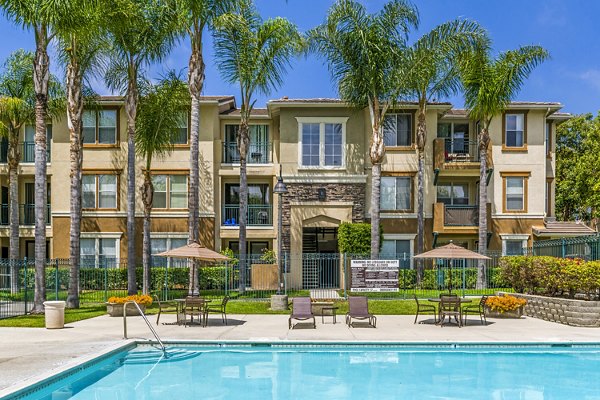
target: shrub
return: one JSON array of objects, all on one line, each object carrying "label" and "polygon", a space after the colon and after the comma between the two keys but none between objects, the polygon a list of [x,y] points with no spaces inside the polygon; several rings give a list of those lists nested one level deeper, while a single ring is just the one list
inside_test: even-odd
[{"label": "shrub", "polygon": [[338,245],[341,253],[362,254],[370,254],[371,250],[371,224],[367,223],[354,223],[342,222],[338,229]]},{"label": "shrub", "polygon": [[140,305],[144,305],[148,306],[152,304],[153,301],[150,295],[132,295],[131,296],[121,297],[111,297],[108,299],[108,303],[123,304],[129,301],[133,301]]},{"label": "shrub", "polygon": [[507,311],[512,311],[518,309],[526,304],[526,300],[522,299],[509,295],[505,295],[501,296],[493,296],[489,297],[486,301],[486,306],[490,308],[491,310],[496,311],[503,313]]}]

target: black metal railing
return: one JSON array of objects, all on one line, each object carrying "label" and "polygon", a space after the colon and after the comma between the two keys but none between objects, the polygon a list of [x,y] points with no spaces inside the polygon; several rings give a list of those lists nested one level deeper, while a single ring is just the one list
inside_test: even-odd
[{"label": "black metal railing", "polygon": [[479,205],[444,205],[444,226],[478,226],[479,220]]},{"label": "black metal railing", "polygon": [[[27,141],[19,144],[20,148],[21,157],[20,162],[25,163],[35,163],[35,143],[31,141]],[[8,155],[8,142],[4,140],[0,142],[0,163],[7,163]],[[51,143],[49,140],[47,143],[47,162],[51,162]]]},{"label": "black metal railing", "polygon": [[[26,226],[31,226],[35,225],[35,204],[19,204],[19,225]],[[0,205],[0,226],[6,226],[10,224],[10,205],[8,204],[4,203]],[[51,221],[51,207],[48,203],[46,214],[46,224],[49,225]]]},{"label": "black metal railing", "polygon": [[[247,164],[267,164],[271,163],[271,142],[259,142],[257,143],[250,143],[247,156]],[[223,163],[228,164],[238,164],[240,161],[240,156],[236,142],[223,142]]]},{"label": "black metal railing", "polygon": [[[248,215],[247,224],[250,226],[271,226],[273,222],[272,215],[272,205],[268,204],[250,204],[248,207]],[[222,221],[223,226],[239,226],[239,205],[227,204],[223,206]]]},{"label": "black metal railing", "polygon": [[445,162],[479,162],[478,142],[464,139],[445,139]]}]

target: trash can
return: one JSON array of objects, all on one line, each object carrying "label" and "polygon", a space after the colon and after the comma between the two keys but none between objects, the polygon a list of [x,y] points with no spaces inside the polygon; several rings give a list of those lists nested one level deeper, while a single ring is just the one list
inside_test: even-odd
[{"label": "trash can", "polygon": [[66,302],[64,301],[47,301],[43,303],[45,311],[45,325],[47,329],[60,329],[64,328],[64,313]]}]

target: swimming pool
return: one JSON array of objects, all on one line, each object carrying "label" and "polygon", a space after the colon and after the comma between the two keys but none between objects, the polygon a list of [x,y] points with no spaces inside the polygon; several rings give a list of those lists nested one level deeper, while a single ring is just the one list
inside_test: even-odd
[{"label": "swimming pool", "polygon": [[193,399],[228,399],[233,398],[256,399],[389,399],[393,398],[410,399],[597,399],[600,393],[600,345],[473,345],[459,344],[420,345],[374,344],[369,345],[293,344],[215,344],[200,345],[170,345],[165,358],[161,351],[147,345],[142,345],[109,355],[67,372],[63,378],[48,380],[8,398],[41,399]]}]

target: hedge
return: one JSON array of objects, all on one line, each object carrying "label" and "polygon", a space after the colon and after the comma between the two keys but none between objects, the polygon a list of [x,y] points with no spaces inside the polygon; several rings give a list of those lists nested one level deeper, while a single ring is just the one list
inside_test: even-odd
[{"label": "hedge", "polygon": [[579,259],[569,259],[546,256],[509,256],[500,258],[500,265],[503,277],[512,287],[517,292],[533,294],[541,294],[549,296],[566,296],[573,299],[577,293],[584,294],[590,299],[598,295],[600,288],[600,261],[586,261]]}]

